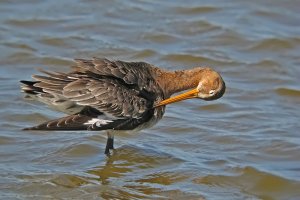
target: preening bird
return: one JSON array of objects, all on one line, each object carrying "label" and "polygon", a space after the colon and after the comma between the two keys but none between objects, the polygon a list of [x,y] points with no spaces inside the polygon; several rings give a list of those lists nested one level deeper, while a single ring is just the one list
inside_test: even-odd
[{"label": "preening bird", "polygon": [[[22,91],[32,98],[46,104],[52,108],[67,114],[67,116],[57,119],[52,120],[30,128],[25,128],[25,130],[53,130],[72,131],[81,130],[98,131],[107,130],[107,142],[105,152],[108,155],[113,147],[115,133],[131,130],[139,130],[153,125],[162,118],[166,105],[172,103],[187,99],[196,98],[206,100],[214,100],[222,97],[225,91],[225,84],[220,74],[210,68],[204,67],[197,67],[192,69],[176,71],[168,71],[144,62],[135,62],[113,61],[106,59],[94,58],[89,60],[83,59],[75,59],[76,64],[69,73],[40,70],[45,75],[32,75],[33,81],[21,81],[21,85]],[[184,93],[171,97],[173,94],[190,89],[192,89]]]}]

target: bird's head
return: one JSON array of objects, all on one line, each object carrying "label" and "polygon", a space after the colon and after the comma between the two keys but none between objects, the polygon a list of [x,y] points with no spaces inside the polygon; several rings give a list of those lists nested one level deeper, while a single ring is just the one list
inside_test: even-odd
[{"label": "bird's head", "polygon": [[206,68],[202,70],[198,80],[199,80],[197,87],[191,90],[173,97],[164,100],[158,103],[155,107],[157,107],[169,104],[187,99],[196,98],[197,98],[208,101],[211,100],[215,100],[223,96],[224,93],[226,88],[225,83],[219,73],[209,68]]},{"label": "bird's head", "polygon": [[225,83],[219,73],[210,69],[206,71],[200,80],[196,89],[197,93],[197,98],[199,98],[205,100],[215,100],[223,96],[224,93],[226,88]]}]

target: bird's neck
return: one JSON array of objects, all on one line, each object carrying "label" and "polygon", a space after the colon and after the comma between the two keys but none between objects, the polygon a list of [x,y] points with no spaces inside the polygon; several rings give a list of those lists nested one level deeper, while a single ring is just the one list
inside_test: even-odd
[{"label": "bird's neck", "polygon": [[201,75],[203,70],[204,69],[199,67],[197,68],[185,70],[171,71],[163,71],[161,70],[157,73],[158,75],[157,81],[164,91],[165,95],[165,99],[171,96],[172,94],[183,91],[188,89],[195,88],[198,86]]}]

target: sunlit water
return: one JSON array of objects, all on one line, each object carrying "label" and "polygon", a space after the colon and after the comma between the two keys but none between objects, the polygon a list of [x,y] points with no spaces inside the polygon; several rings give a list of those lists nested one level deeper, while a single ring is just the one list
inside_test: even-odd
[{"label": "sunlit water", "polygon": [[[300,26],[299,1],[239,1],[233,0],[187,1],[102,1],[85,0],[47,1],[30,0],[22,1],[6,0],[0,2],[0,95],[0,193],[1,199],[202,199],[290,199],[300,199],[300,139],[299,126],[300,110]],[[103,155],[107,135],[101,132],[58,132],[22,131],[23,128],[62,116],[40,104],[24,100],[19,88],[19,79],[28,79],[38,68],[67,71],[69,66],[73,65],[72,58],[90,58],[94,56],[131,61],[144,61],[169,69],[182,69],[200,65],[211,66],[222,74],[227,86],[226,94],[220,100],[209,102],[190,100],[168,106],[165,117],[154,127],[133,135],[116,136],[115,146],[116,150],[109,159]]]}]

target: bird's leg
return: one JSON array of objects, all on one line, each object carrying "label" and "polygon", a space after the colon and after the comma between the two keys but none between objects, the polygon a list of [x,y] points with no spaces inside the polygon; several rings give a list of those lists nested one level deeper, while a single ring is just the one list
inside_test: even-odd
[{"label": "bird's leg", "polygon": [[105,154],[108,155],[110,154],[110,149],[114,149],[113,142],[114,144],[114,135],[113,133],[108,131],[107,134],[107,142],[105,150]]}]

